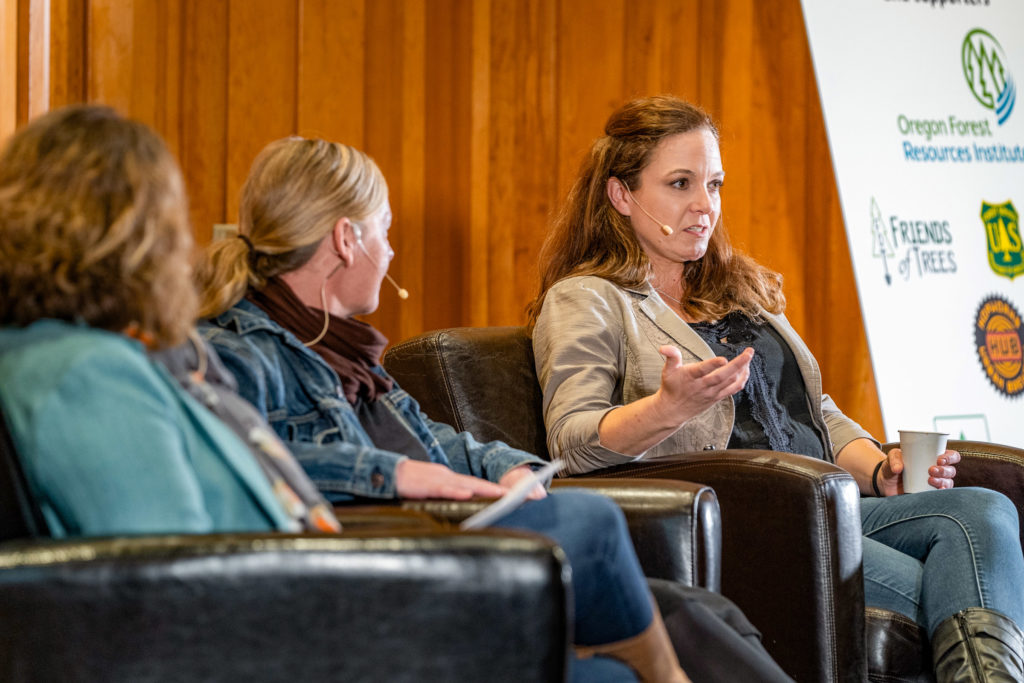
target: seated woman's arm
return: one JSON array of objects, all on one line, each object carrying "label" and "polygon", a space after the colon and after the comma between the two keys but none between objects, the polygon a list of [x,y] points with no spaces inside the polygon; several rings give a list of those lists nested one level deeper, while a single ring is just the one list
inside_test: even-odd
[{"label": "seated woman's arm", "polygon": [[253,405],[270,424],[326,499],[333,504],[348,502],[354,496],[385,499],[437,497],[455,499],[466,499],[476,496],[496,497],[504,494],[504,489],[490,482],[456,473],[444,465],[413,460],[401,454],[337,438],[321,442],[298,439],[271,419],[271,406],[285,403],[277,394],[287,390],[282,382],[272,380],[264,369],[267,359],[256,357],[257,350],[250,345],[232,343],[230,335],[207,326],[202,332],[214,346],[224,366],[237,380],[239,394]]},{"label": "seated woman's arm", "polygon": [[533,335],[538,375],[544,397],[544,411],[551,454],[566,460],[568,473],[579,473],[636,460],[716,402],[736,392],[746,381],[752,351],[745,352],[729,363],[723,357],[683,365],[679,349],[666,345],[658,349],[666,359],[658,386],[651,394],[623,405],[621,388],[628,350],[624,345],[623,320],[633,313],[624,309],[628,304],[611,289],[615,286],[595,278],[574,278],[555,285],[547,293]]}]

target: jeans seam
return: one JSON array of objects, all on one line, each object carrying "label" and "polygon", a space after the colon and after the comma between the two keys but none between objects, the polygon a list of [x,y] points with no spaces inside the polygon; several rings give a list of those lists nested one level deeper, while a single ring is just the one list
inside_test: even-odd
[{"label": "jeans seam", "polygon": [[974,575],[976,588],[979,598],[982,607],[987,608],[985,595],[982,589],[981,580],[978,569],[978,564],[972,537],[966,526],[958,519],[950,515],[939,513],[930,513],[928,514],[921,514],[886,523],[864,534],[866,536],[870,538],[874,533],[903,523],[921,519],[938,518],[942,518],[953,521],[956,526],[960,528],[966,539],[970,550],[971,564],[971,569]]}]

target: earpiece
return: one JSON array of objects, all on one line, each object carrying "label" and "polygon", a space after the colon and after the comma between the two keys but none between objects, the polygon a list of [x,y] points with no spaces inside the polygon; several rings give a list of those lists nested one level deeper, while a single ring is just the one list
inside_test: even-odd
[{"label": "earpiece", "polygon": [[668,224],[664,223],[657,219],[646,210],[636,199],[626,184],[620,180],[619,181],[629,197],[638,208],[653,221],[660,226],[661,232],[666,236],[672,235],[674,231]]},{"label": "earpiece", "polygon": [[[353,229],[353,233],[356,239],[358,245],[365,255],[372,260],[372,258],[362,241],[362,229],[360,225],[355,222],[351,223]],[[409,292],[404,288],[399,286],[391,276],[385,270],[385,278],[395,287],[397,294],[400,299],[405,300],[409,298]]]}]

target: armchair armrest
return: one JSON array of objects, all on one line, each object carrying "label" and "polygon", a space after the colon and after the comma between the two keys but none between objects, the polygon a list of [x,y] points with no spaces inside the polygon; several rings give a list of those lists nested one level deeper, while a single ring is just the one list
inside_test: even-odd
[{"label": "armchair armrest", "polygon": [[399,507],[398,502],[394,501],[389,504],[359,505],[341,505],[334,508],[335,516],[342,525],[342,533],[346,535],[358,531],[395,531],[401,529],[442,530],[446,528],[445,524],[425,512]]},{"label": "armchair armrest", "polygon": [[731,450],[690,453],[671,458],[618,466],[583,476],[588,478],[621,477],[677,478],[707,484],[717,493],[722,517],[722,593],[734,601],[763,633],[765,646],[785,671],[798,680],[863,680],[866,675],[864,656],[864,601],[862,571],[862,535],[857,484],[847,472],[831,464],[804,456],[760,450]]},{"label": "armchair armrest", "polygon": [[[709,487],[682,481],[658,481],[647,479],[612,479],[594,480],[574,478],[554,480],[552,490],[568,487],[582,488],[611,497],[623,510],[641,566],[648,577],[674,580],[687,585],[703,587],[715,591],[720,590],[721,544],[721,530],[717,496]],[[421,511],[452,524],[457,524],[486,506],[491,500],[476,499],[468,501],[433,500],[407,500],[402,502],[403,509]]]},{"label": "armchair armrest", "polygon": [[562,552],[545,538],[510,532],[453,533],[404,531],[386,535],[321,536],[264,534],[144,537],[52,542],[19,542],[0,545],[0,679],[7,681],[52,680],[89,681],[222,680],[288,681],[301,680],[487,680],[497,670],[513,680],[562,680],[566,670],[568,633],[566,574]]}]

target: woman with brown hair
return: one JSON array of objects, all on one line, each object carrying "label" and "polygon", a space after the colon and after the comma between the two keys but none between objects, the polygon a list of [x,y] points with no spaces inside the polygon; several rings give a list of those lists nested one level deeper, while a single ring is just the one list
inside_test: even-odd
[{"label": "woman with brown hair", "polygon": [[0,401],[30,485],[54,536],[295,529],[297,524],[279,504],[269,482],[244,444],[147,355],[149,351],[182,345],[193,326],[198,302],[191,279],[191,238],[181,175],[172,157],[155,132],[104,107],[76,106],[49,112],[17,132],[0,153]]},{"label": "woman with brown hair", "polygon": [[[610,116],[603,136],[595,142],[541,252],[541,291],[529,309],[551,455],[566,460],[568,473],[587,472],[617,464],[720,448],[763,448],[803,454],[833,462],[851,473],[867,497],[862,503],[866,603],[898,611],[919,622],[931,636],[939,680],[971,680],[974,652],[1019,681],[1024,675],[1020,625],[1024,619],[1024,558],[1020,556],[1016,507],[1002,495],[985,489],[951,489],[959,454],[947,450],[928,471],[936,491],[901,496],[903,462],[898,448],[886,456],[867,432],[843,414],[822,390],[819,370],[813,356],[785,318],[781,277],[732,248],[721,220],[721,191],[725,176],[716,128],[707,113],[675,97],[652,97],[629,102]],[[987,636],[995,630],[1009,635],[1003,639]]]}]

